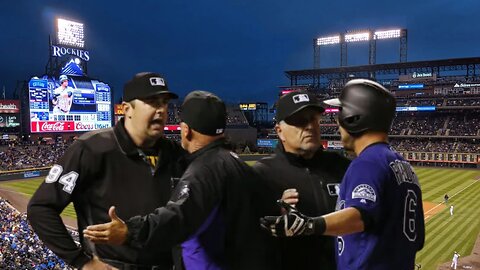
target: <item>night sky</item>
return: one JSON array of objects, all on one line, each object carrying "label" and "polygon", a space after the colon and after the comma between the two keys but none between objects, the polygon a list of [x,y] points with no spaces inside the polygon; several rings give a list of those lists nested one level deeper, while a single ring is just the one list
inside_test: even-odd
[{"label": "night sky", "polygon": [[[480,2],[473,0],[451,1],[444,0],[404,1],[390,1],[246,0],[242,1],[218,0],[188,1],[184,0],[164,1],[159,0],[121,1],[69,1],[2,0],[0,4],[0,90],[3,85],[7,88],[7,99],[12,97],[17,81],[43,75],[48,58],[48,34],[54,34],[54,17],[58,16],[85,23],[86,48],[90,51],[89,75],[108,83],[113,88],[115,103],[120,99],[124,83],[136,73],[143,71],[154,71],[164,74],[172,91],[183,97],[190,91],[198,89],[212,91],[228,102],[253,101],[273,102],[278,95],[278,86],[290,85],[283,71],[313,68],[312,38],[356,29],[383,29],[408,28],[408,61],[480,56],[480,25],[478,21]],[[377,43],[377,63],[398,62],[398,39]],[[349,65],[368,64],[368,45],[364,43],[349,47]],[[338,46],[326,48],[321,53],[321,67],[338,66],[340,61]]]}]

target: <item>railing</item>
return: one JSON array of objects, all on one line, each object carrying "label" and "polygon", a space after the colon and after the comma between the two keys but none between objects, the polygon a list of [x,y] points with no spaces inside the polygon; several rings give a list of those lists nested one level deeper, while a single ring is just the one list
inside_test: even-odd
[{"label": "railing", "polygon": [[14,180],[19,179],[24,179],[45,176],[48,174],[50,167],[42,167],[40,168],[33,168],[21,170],[17,170],[5,171],[0,172],[0,181]]}]

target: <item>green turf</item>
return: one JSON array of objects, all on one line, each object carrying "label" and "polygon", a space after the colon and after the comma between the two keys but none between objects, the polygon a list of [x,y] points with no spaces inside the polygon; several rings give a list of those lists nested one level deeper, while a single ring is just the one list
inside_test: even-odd
[{"label": "green turf", "polygon": [[[422,265],[422,270],[432,270],[437,268],[438,264],[449,262],[455,250],[459,252],[462,256],[468,256],[471,252],[476,239],[480,231],[480,187],[480,181],[475,180],[480,176],[480,170],[440,169],[415,167],[415,169],[419,177],[423,193],[423,200],[437,204],[442,202],[444,194],[448,193],[451,198],[448,203],[455,205],[455,213],[451,218],[447,207],[426,221],[426,242],[423,250],[418,253],[416,261]],[[6,186],[11,187],[18,191],[31,196],[36,189],[43,180],[43,178],[34,178],[34,179],[14,181],[12,182],[0,183],[0,186]],[[75,213],[71,204],[61,214],[71,217],[76,217]],[[252,165],[255,161],[250,161],[248,165]]]},{"label": "green turf", "polygon": [[[33,178],[25,180],[20,180],[5,182],[0,182],[0,187],[8,187],[25,194],[26,196],[31,197],[38,187],[43,181],[45,177],[40,177],[36,178]],[[73,205],[71,202],[64,210],[62,213],[62,216],[66,216],[74,218],[76,218],[76,214],[74,210]]]},{"label": "green turf", "polygon": [[480,231],[480,187],[480,181],[475,180],[480,176],[480,170],[439,169],[427,168],[416,168],[422,188],[424,201],[429,201],[437,204],[442,202],[445,193],[449,194],[450,198],[448,205],[454,204],[454,214],[451,218],[448,207],[426,220],[426,242],[424,247],[417,255],[416,262],[422,265],[422,270],[431,270],[436,269],[439,264],[449,262],[453,255],[454,251],[458,251],[462,256],[467,256],[471,253],[473,246]]},{"label": "green turf", "polygon": [[247,164],[251,166],[255,164],[256,161],[246,161]]}]

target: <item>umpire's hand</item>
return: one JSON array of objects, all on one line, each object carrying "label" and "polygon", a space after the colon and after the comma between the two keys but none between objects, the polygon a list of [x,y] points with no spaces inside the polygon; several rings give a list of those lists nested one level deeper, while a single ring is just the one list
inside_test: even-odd
[{"label": "umpire's hand", "polygon": [[113,205],[109,210],[109,215],[111,219],[111,222],[107,223],[88,226],[85,230],[83,230],[84,237],[96,244],[106,244],[119,245],[123,244],[126,240],[128,235],[128,228],[124,221],[117,216],[115,211],[115,207]]}]

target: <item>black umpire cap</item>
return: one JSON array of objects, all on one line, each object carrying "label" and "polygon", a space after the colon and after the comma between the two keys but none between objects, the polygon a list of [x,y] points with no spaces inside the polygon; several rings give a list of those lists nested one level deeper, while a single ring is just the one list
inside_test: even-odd
[{"label": "black umpire cap", "polygon": [[124,86],[123,100],[126,102],[136,99],[142,99],[157,95],[164,94],[168,95],[170,98],[174,99],[178,98],[178,95],[174,93],[169,91],[166,81],[163,76],[157,73],[149,72],[143,72],[135,75],[131,80],[127,82]]},{"label": "black umpire cap", "polygon": [[292,92],[285,95],[280,98],[277,103],[276,119],[277,123],[285,119],[306,108],[310,107],[315,109],[322,113],[326,110],[325,109],[315,96],[306,92],[300,92]]},{"label": "black umpire cap", "polygon": [[181,121],[186,123],[191,128],[202,134],[213,136],[224,133],[226,125],[226,116],[227,116],[225,103],[217,96],[209,92],[196,90],[190,93],[186,96],[182,106],[180,115]]}]

